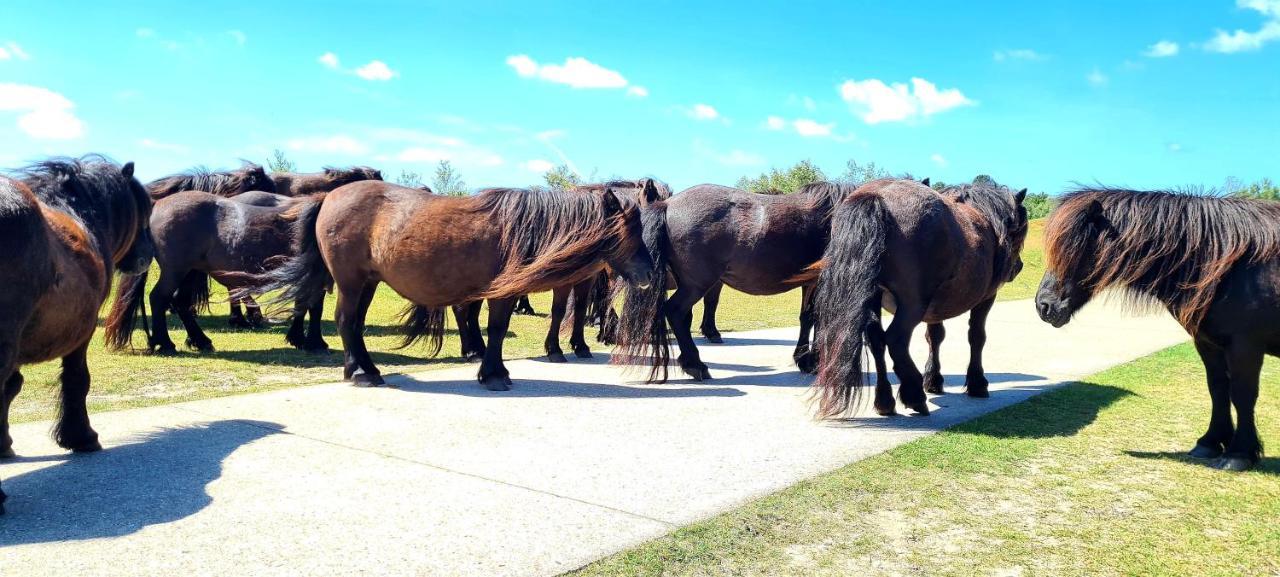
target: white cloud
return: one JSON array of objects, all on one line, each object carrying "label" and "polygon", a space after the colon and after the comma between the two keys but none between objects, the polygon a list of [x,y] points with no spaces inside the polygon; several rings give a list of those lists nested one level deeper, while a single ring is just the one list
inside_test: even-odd
[{"label": "white cloud", "polygon": [[327,52],[317,59],[324,66],[331,69],[337,69],[341,66],[338,57],[333,52]]},{"label": "white cloud", "polygon": [[84,134],[84,124],[73,112],[75,104],[59,93],[40,87],[8,83],[0,83],[0,112],[18,112],[17,127],[25,133],[35,139],[61,140],[77,139]]},{"label": "white cloud", "polygon": [[394,157],[401,162],[432,163],[447,160],[464,166],[485,167],[502,165],[504,161],[502,157],[492,151],[472,144],[460,138],[408,129],[398,128],[383,128],[370,131],[370,137],[377,142],[394,144],[402,147]]},{"label": "white cloud", "polygon": [[825,124],[819,123],[813,120],[801,118],[794,121],[793,126],[797,134],[806,137],[821,137],[830,136],[835,125],[834,123]]},{"label": "white cloud", "polygon": [[810,138],[832,138],[838,141],[845,142],[853,140],[853,135],[837,136],[833,134],[836,123],[823,123],[807,118],[798,118],[791,121],[778,116],[768,116],[763,127],[769,130],[776,131],[792,131],[803,137]]},{"label": "white cloud", "polygon": [[365,80],[376,81],[387,81],[400,74],[393,70],[383,62],[379,60],[373,60],[367,64],[356,69],[354,73]]},{"label": "white cloud", "polygon": [[138,28],[135,33],[137,37],[142,38],[150,38],[155,36],[155,30],[150,28]]},{"label": "white cloud", "polygon": [[785,129],[787,124],[783,118],[775,116],[769,116],[766,121],[766,127],[771,130],[779,131]]},{"label": "white cloud", "polygon": [[1142,55],[1152,58],[1163,58],[1175,56],[1179,53],[1180,48],[1178,43],[1165,40],[1161,40],[1150,46]]},{"label": "white cloud", "polygon": [[350,136],[340,134],[338,135],[298,138],[290,140],[286,145],[292,150],[299,151],[357,156],[365,154],[370,150],[365,143]]},{"label": "white cloud", "polygon": [[1002,62],[1008,60],[1039,61],[1047,59],[1046,56],[1031,49],[1010,49],[1008,50],[998,50],[993,53],[993,60],[997,62]]},{"label": "white cloud", "polygon": [[568,57],[563,64],[539,64],[526,54],[509,56],[505,62],[520,76],[526,78],[537,78],[545,81],[567,85],[576,88],[594,89],[599,88],[612,89],[628,87],[628,80],[616,71],[605,68],[581,57]]},{"label": "white cloud", "polygon": [[1206,51],[1222,53],[1232,53],[1258,50],[1266,43],[1280,39],[1280,0],[1237,0],[1236,4],[1239,8],[1255,11],[1268,19],[1259,30],[1252,32],[1239,29],[1229,33],[1220,29],[1215,31],[1215,36],[1202,46]]},{"label": "white cloud", "polygon": [[139,141],[139,145],[145,148],[180,154],[186,154],[190,148],[184,145],[169,143],[158,141],[148,138],[144,138]]},{"label": "white cloud", "polygon": [[692,143],[693,152],[699,157],[709,159],[722,165],[735,167],[754,166],[760,166],[766,163],[765,158],[758,154],[739,149],[732,149],[726,152],[722,152],[709,145],[700,139],[695,139]]},{"label": "white cloud", "polygon": [[503,164],[503,159],[498,155],[488,152],[477,154],[440,148],[410,147],[404,149],[396,155],[396,159],[402,162],[421,163],[436,163],[442,160],[463,164],[481,166],[495,166]]},{"label": "white cloud", "polygon": [[938,153],[935,153],[930,156],[930,160],[936,165],[941,168],[945,168],[948,163],[947,159]]},{"label": "white cloud", "polygon": [[648,90],[644,87],[640,86],[632,86],[627,89],[627,95],[639,98],[646,98],[649,94]]},{"label": "white cloud", "polygon": [[700,103],[694,105],[692,109],[688,112],[689,117],[699,120],[714,120],[720,117],[718,111],[710,105]]},{"label": "white cloud", "polygon": [[866,123],[871,124],[912,120],[925,117],[958,107],[976,105],[975,101],[970,100],[955,88],[940,90],[933,84],[921,78],[912,78],[910,87],[903,83],[886,84],[879,79],[857,80],[847,80],[839,88],[841,96]]},{"label": "white cloud", "polygon": [[542,174],[554,168],[554,164],[544,159],[533,159],[535,160],[530,160],[522,164],[522,167],[531,172]]},{"label": "white cloud", "polygon": [[9,60],[13,58],[16,58],[23,61],[30,60],[29,54],[22,49],[16,42],[10,41],[1,46],[0,47],[0,60]]},{"label": "white cloud", "polygon": [[1094,86],[1104,86],[1109,82],[1109,78],[1096,67],[1085,77],[1088,83]]},{"label": "white cloud", "polygon": [[245,33],[239,30],[231,30],[226,33],[233,38],[238,45],[243,46],[247,43],[247,37]]}]

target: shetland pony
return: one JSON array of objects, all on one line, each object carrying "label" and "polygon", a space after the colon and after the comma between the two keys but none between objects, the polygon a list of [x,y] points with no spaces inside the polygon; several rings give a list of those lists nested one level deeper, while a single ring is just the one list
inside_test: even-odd
[{"label": "shetland pony", "polygon": [[260,165],[246,162],[241,168],[229,171],[211,171],[202,167],[194,168],[185,172],[168,176],[149,182],[146,187],[153,200],[159,200],[179,192],[194,190],[209,192],[218,196],[229,197],[251,191],[276,192],[275,184]]},{"label": "shetland pony", "polygon": [[[1257,431],[1254,412],[1259,390],[1259,375],[1265,355],[1280,356],[1280,202],[1158,191],[1152,192],[1099,188],[1074,191],[1064,195],[1045,226],[1046,270],[1035,299],[1040,319],[1058,328],[1068,323],[1074,314],[1100,292],[1113,287],[1135,301],[1159,303],[1175,317],[1192,338],[1205,368],[1212,408],[1209,426],[1190,452],[1191,457],[1209,459],[1218,469],[1241,471],[1256,465],[1264,450]],[[1237,414],[1233,425],[1232,406]]]},{"label": "shetland pony", "polygon": [[321,173],[312,173],[273,172],[269,175],[275,186],[274,192],[281,195],[293,197],[307,196],[318,193],[331,191],[341,186],[355,182],[366,180],[383,180],[381,171],[366,166],[355,166],[346,168],[324,167]]}]

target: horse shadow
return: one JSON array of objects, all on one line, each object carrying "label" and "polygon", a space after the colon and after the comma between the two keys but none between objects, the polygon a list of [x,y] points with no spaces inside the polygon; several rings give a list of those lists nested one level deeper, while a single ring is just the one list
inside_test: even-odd
[{"label": "horse shadow", "polygon": [[[1192,458],[1182,451],[1141,451],[1125,450],[1126,455],[1137,458],[1175,461],[1191,465],[1196,465],[1208,467],[1213,461],[1209,460]],[[1280,476],[1280,458],[1264,456],[1249,472],[1276,476]]]},{"label": "horse shadow", "polygon": [[246,420],[222,420],[199,425],[163,429],[135,438],[132,442],[90,455],[66,455],[59,459],[32,457],[16,461],[60,460],[60,464],[2,479],[9,497],[6,516],[0,520],[0,548],[11,545],[69,541],[124,536],[140,531],[145,527],[177,521],[201,511],[213,501],[205,488],[222,475],[222,462],[238,448],[283,429],[279,424]]},{"label": "horse shadow", "polygon": [[392,375],[387,378],[389,384],[406,393],[424,393],[486,398],[546,398],[550,397],[581,398],[634,399],[709,397],[736,397],[746,395],[743,391],[730,387],[691,387],[675,388],[668,386],[636,385],[624,385],[604,383],[586,383],[530,379],[523,379],[514,374],[510,391],[495,392],[486,390],[473,379],[449,381],[420,381],[406,375]]},{"label": "horse shadow", "polygon": [[708,346],[712,347],[727,346],[751,346],[774,345],[786,345],[795,347],[796,339],[776,339],[752,337],[740,337],[729,334],[722,335],[723,343],[717,344],[710,343],[705,337],[701,337],[697,338],[699,346]]},{"label": "horse shadow", "polygon": [[[278,347],[267,349],[217,351],[200,354],[205,357],[266,365],[283,365],[300,368],[327,367],[340,367],[342,363],[342,351],[338,349],[331,349],[325,352],[308,352],[289,347]],[[370,351],[376,364],[391,366],[454,364],[465,364],[465,359],[457,356],[444,356],[430,357],[425,354],[418,356],[382,351]]]}]

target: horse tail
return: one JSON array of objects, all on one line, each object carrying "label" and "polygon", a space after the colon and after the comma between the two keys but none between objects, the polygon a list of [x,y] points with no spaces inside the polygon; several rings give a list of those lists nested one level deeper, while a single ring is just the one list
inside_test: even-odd
[{"label": "horse tail", "polygon": [[668,377],[668,366],[670,359],[670,348],[665,311],[667,278],[667,263],[666,256],[670,251],[666,220],[666,205],[661,203],[644,208],[642,214],[644,244],[649,253],[654,266],[654,283],[644,291],[628,285],[617,331],[617,340],[611,362],[628,363],[648,358],[650,366],[647,382],[665,382]]},{"label": "horse tail", "polygon": [[862,360],[867,322],[874,317],[870,308],[880,294],[879,280],[886,243],[886,210],[883,198],[876,194],[853,195],[840,205],[833,216],[830,241],[825,251],[813,299],[813,312],[821,321],[815,338],[819,357],[817,378],[814,384],[819,401],[818,416],[824,418],[844,414],[856,402],[862,375]]},{"label": "horse tail", "polygon": [[144,271],[138,274],[122,276],[117,286],[115,299],[104,323],[104,341],[109,350],[118,351],[132,345],[132,334],[138,323],[139,311],[143,319],[143,329],[149,334],[150,329],[146,324],[145,296],[148,272]]},{"label": "horse tail", "polygon": [[586,315],[588,320],[592,320],[601,321],[607,317],[608,312],[611,308],[612,302],[610,290],[610,276],[608,270],[601,270],[595,277],[589,296]]},{"label": "horse tail", "polygon": [[290,310],[305,309],[323,300],[326,292],[333,283],[333,278],[325,262],[317,240],[316,225],[326,194],[322,193],[306,198],[287,211],[284,216],[293,220],[292,231],[292,255],[281,264],[264,273],[251,275],[251,287],[238,291],[236,295],[254,293],[261,294],[278,290],[282,292],[269,303],[278,311],[287,306]]},{"label": "horse tail", "polygon": [[193,314],[208,313],[210,309],[210,278],[207,272],[192,270],[184,277],[179,286],[178,292],[187,296],[187,301],[186,305]]},{"label": "horse tail", "polygon": [[396,348],[401,349],[406,348],[420,340],[427,341],[431,357],[436,356],[442,348],[444,339],[446,316],[444,307],[433,308],[410,303],[402,312],[400,318],[405,331],[405,336]]}]

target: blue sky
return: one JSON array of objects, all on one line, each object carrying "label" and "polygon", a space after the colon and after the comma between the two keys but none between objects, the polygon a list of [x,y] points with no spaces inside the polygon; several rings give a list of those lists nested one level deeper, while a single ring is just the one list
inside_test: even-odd
[{"label": "blue sky", "polygon": [[567,162],[584,175],[658,176],[679,189],[703,182],[727,183],[808,157],[835,177],[850,158],[949,182],[988,172],[1003,182],[1055,193],[1077,180],[1148,188],[1276,176],[1280,155],[1280,0],[976,3],[932,2],[645,2],[220,2],[216,3],[5,1],[0,25],[0,166],[14,166],[45,155],[96,152],[135,162],[146,179],[198,165],[230,168],[241,157],[261,162],[280,147],[306,171],[325,165],[370,164],[394,175],[404,168],[427,174],[441,157],[453,161],[471,187],[534,184],[549,165]]}]

